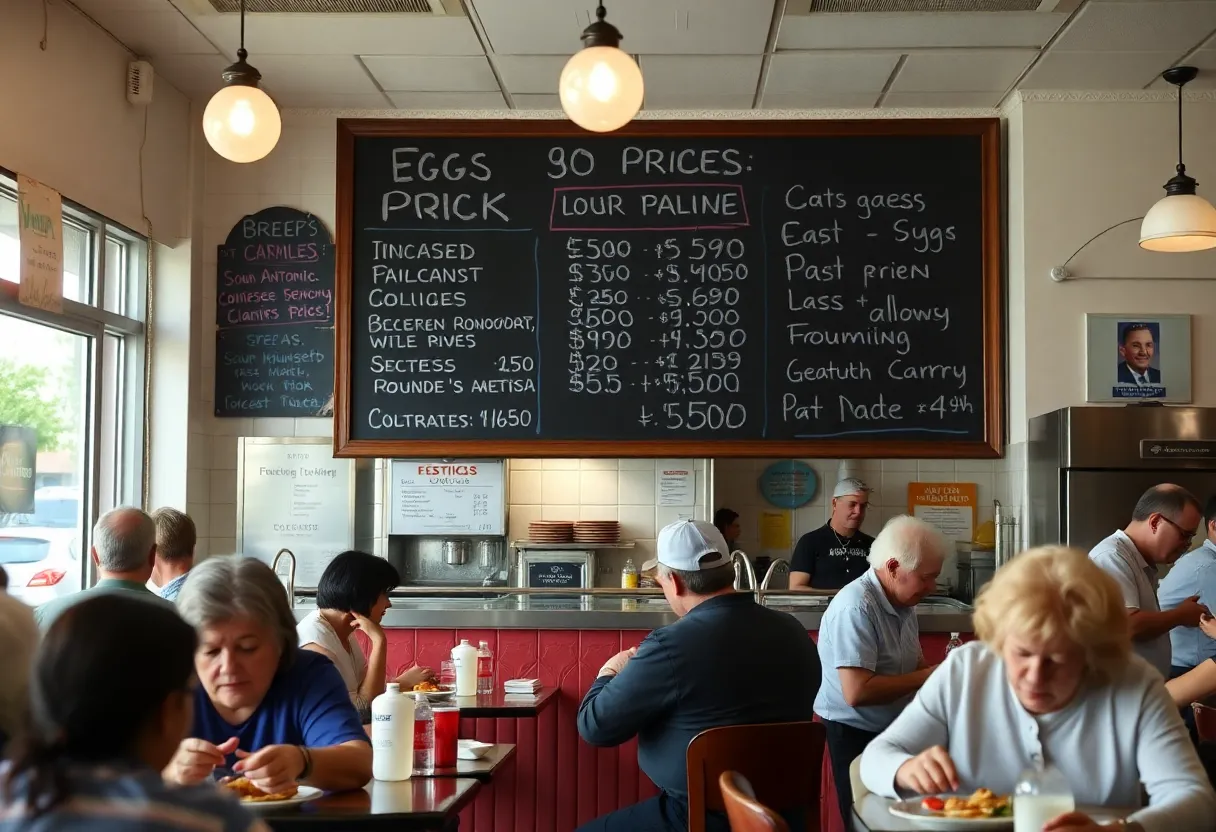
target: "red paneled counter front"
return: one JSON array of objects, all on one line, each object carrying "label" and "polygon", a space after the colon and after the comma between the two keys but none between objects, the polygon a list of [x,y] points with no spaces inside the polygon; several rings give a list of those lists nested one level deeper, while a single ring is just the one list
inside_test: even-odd
[{"label": "red paneled counter front", "polygon": [[[461,829],[481,832],[568,832],[597,816],[655,795],[658,790],[638,768],[635,742],[611,749],[597,749],[583,742],[577,733],[576,718],[579,703],[605,661],[620,650],[635,646],[645,637],[646,631],[629,630],[437,629],[388,629],[387,669],[400,671],[415,663],[437,668],[461,638],[487,641],[495,655],[497,683],[513,678],[539,678],[543,684],[560,689],[555,704],[533,719],[470,719],[462,721],[462,737],[489,742],[516,743],[515,764],[507,767],[461,816]],[[825,761],[822,824],[823,832],[841,832],[845,829],[838,812],[829,769]],[[942,660],[948,637],[947,633],[922,634],[925,656],[931,663]]]}]

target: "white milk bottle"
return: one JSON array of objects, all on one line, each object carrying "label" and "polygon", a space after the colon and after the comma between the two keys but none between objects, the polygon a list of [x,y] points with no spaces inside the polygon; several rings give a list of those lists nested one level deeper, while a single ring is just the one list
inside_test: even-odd
[{"label": "white milk bottle", "polygon": [[460,697],[477,695],[478,691],[478,650],[470,644],[469,639],[462,639],[459,645],[453,648],[451,653],[456,679],[455,695]]},{"label": "white milk bottle", "polygon": [[415,708],[413,698],[401,693],[399,683],[389,683],[385,692],[374,699],[371,708],[371,729],[370,734],[373,750],[373,778],[382,781],[401,781],[410,779],[414,766],[414,716]]},{"label": "white milk bottle", "polygon": [[1041,832],[1044,824],[1056,817],[1075,810],[1075,800],[1071,788],[1062,773],[1053,766],[1040,763],[1022,772],[1014,791],[1012,801],[1014,832]]}]

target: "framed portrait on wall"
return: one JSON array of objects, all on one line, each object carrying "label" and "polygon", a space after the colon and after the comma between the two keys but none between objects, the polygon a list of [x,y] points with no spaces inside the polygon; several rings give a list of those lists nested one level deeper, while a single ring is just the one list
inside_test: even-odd
[{"label": "framed portrait on wall", "polygon": [[1138,400],[1184,403],[1192,401],[1191,348],[1191,321],[1189,315],[1171,315],[1103,314],[1086,313],[1086,401],[1091,402],[1130,402]]}]

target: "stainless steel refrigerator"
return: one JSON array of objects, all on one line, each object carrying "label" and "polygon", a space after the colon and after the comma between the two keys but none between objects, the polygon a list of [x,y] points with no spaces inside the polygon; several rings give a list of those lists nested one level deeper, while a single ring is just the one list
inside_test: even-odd
[{"label": "stainless steel refrigerator", "polygon": [[1135,503],[1144,491],[1157,483],[1172,482],[1191,490],[1203,505],[1216,491],[1216,408],[1132,405],[1123,407],[1070,407],[1032,418],[1029,424],[1027,488],[1030,546],[1061,542],[1086,550],[1129,522]]}]

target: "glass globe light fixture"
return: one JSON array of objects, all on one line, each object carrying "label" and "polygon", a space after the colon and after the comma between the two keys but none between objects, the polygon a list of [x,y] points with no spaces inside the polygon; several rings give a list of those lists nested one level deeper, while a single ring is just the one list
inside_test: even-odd
[{"label": "glass globe light fixture", "polygon": [[274,149],[281,135],[281,118],[277,107],[269,95],[259,88],[261,73],[246,61],[248,54],[244,47],[245,4],[242,0],[240,33],[241,43],[237,53],[238,60],[223,71],[222,76],[225,86],[213,95],[203,113],[203,130],[208,143],[220,156],[237,163],[249,163],[262,159]]},{"label": "glass globe light fixture", "polygon": [[616,27],[606,21],[606,8],[601,3],[596,10],[597,19],[580,35],[585,47],[570,58],[560,75],[559,94],[563,110],[572,121],[585,129],[595,132],[611,132],[629,123],[641,108],[644,94],[644,84],[640,68],[630,55],[619,48],[622,35]]}]

